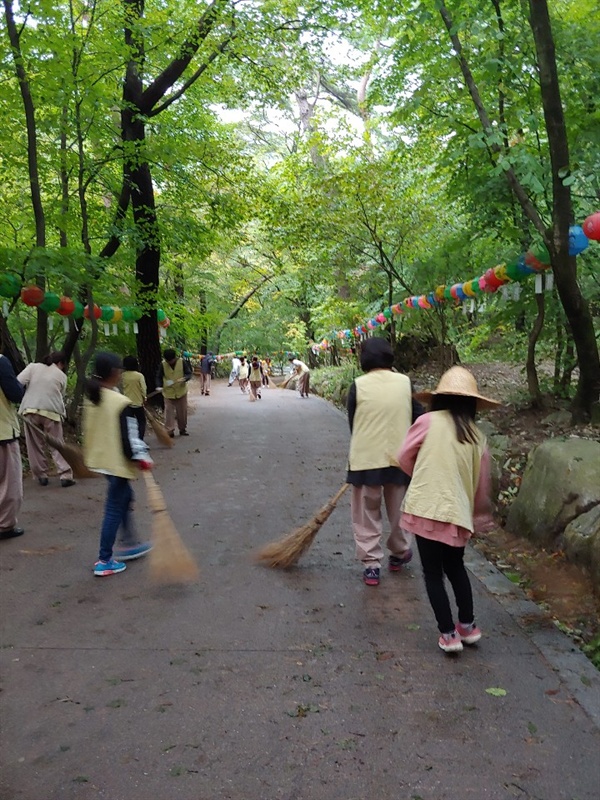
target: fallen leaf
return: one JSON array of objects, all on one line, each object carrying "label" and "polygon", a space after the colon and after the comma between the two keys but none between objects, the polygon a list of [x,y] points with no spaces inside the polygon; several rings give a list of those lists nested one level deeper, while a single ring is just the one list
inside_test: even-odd
[{"label": "fallen leaf", "polygon": [[489,694],[496,697],[502,697],[507,695],[507,691],[505,689],[497,687],[491,687],[484,690]]}]

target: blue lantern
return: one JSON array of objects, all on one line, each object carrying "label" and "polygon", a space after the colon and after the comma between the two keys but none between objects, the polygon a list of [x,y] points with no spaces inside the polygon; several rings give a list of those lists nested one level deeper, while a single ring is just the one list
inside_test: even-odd
[{"label": "blue lantern", "polygon": [[569,256],[576,256],[585,250],[589,246],[589,241],[581,226],[571,226],[569,229]]}]

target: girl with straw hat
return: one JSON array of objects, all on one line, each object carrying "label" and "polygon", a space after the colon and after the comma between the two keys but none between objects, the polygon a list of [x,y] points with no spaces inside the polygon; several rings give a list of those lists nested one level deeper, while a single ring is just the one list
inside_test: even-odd
[{"label": "girl with straw hat", "polygon": [[[418,418],[409,430],[397,458],[401,469],[412,477],[404,501],[401,522],[403,529],[414,533],[421,560],[427,593],[440,631],[439,647],[447,653],[460,652],[465,644],[475,644],[482,635],[474,620],[472,592],[468,576],[463,562],[465,546],[474,531],[481,531],[492,526],[490,491],[490,458],[484,437],[475,424],[476,411],[500,405],[479,393],[475,378],[466,368],[455,366],[445,372],[435,390],[414,394],[415,399],[431,404],[431,411]],[[444,574],[450,581],[458,608],[458,621],[455,625],[444,581]]]}]

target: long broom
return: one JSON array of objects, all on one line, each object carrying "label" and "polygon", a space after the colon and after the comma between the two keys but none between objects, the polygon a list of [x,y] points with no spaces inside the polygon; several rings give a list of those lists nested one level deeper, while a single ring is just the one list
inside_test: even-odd
[{"label": "long broom", "polygon": [[181,538],[168,512],[162,491],[149,470],[144,470],[143,475],[145,480],[149,508],[152,513],[152,536],[153,548],[148,557],[150,578],[158,584],[176,584],[193,582],[197,580],[199,575],[197,564]]},{"label": "long broom", "polygon": [[170,448],[174,445],[174,439],[169,434],[163,423],[151,412],[146,408],[144,408],[146,418],[158,440],[160,444]]},{"label": "long broom", "polygon": [[78,446],[64,442],[49,434],[41,428],[28,420],[27,415],[21,418],[25,421],[25,423],[42,435],[49,446],[57,450],[63,457],[72,469],[74,478],[79,479],[97,478],[100,474],[90,470],[85,463],[83,453]]},{"label": "long broom", "polygon": [[332,513],[341,497],[350,486],[346,482],[337,493],[305,524],[279,540],[269,543],[256,553],[255,560],[272,568],[286,569],[294,566],[302,555],[308,550],[320,529]]}]

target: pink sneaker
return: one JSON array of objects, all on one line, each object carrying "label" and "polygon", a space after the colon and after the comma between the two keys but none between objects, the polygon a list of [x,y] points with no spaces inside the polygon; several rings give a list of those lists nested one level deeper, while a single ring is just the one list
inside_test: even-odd
[{"label": "pink sneaker", "polygon": [[456,630],[449,633],[442,634],[439,638],[438,645],[445,653],[455,653],[463,651],[463,645],[460,636]]},{"label": "pink sneaker", "polygon": [[473,623],[469,625],[464,625],[458,622],[456,626],[456,631],[464,644],[471,645],[476,643],[482,638],[482,631]]}]

